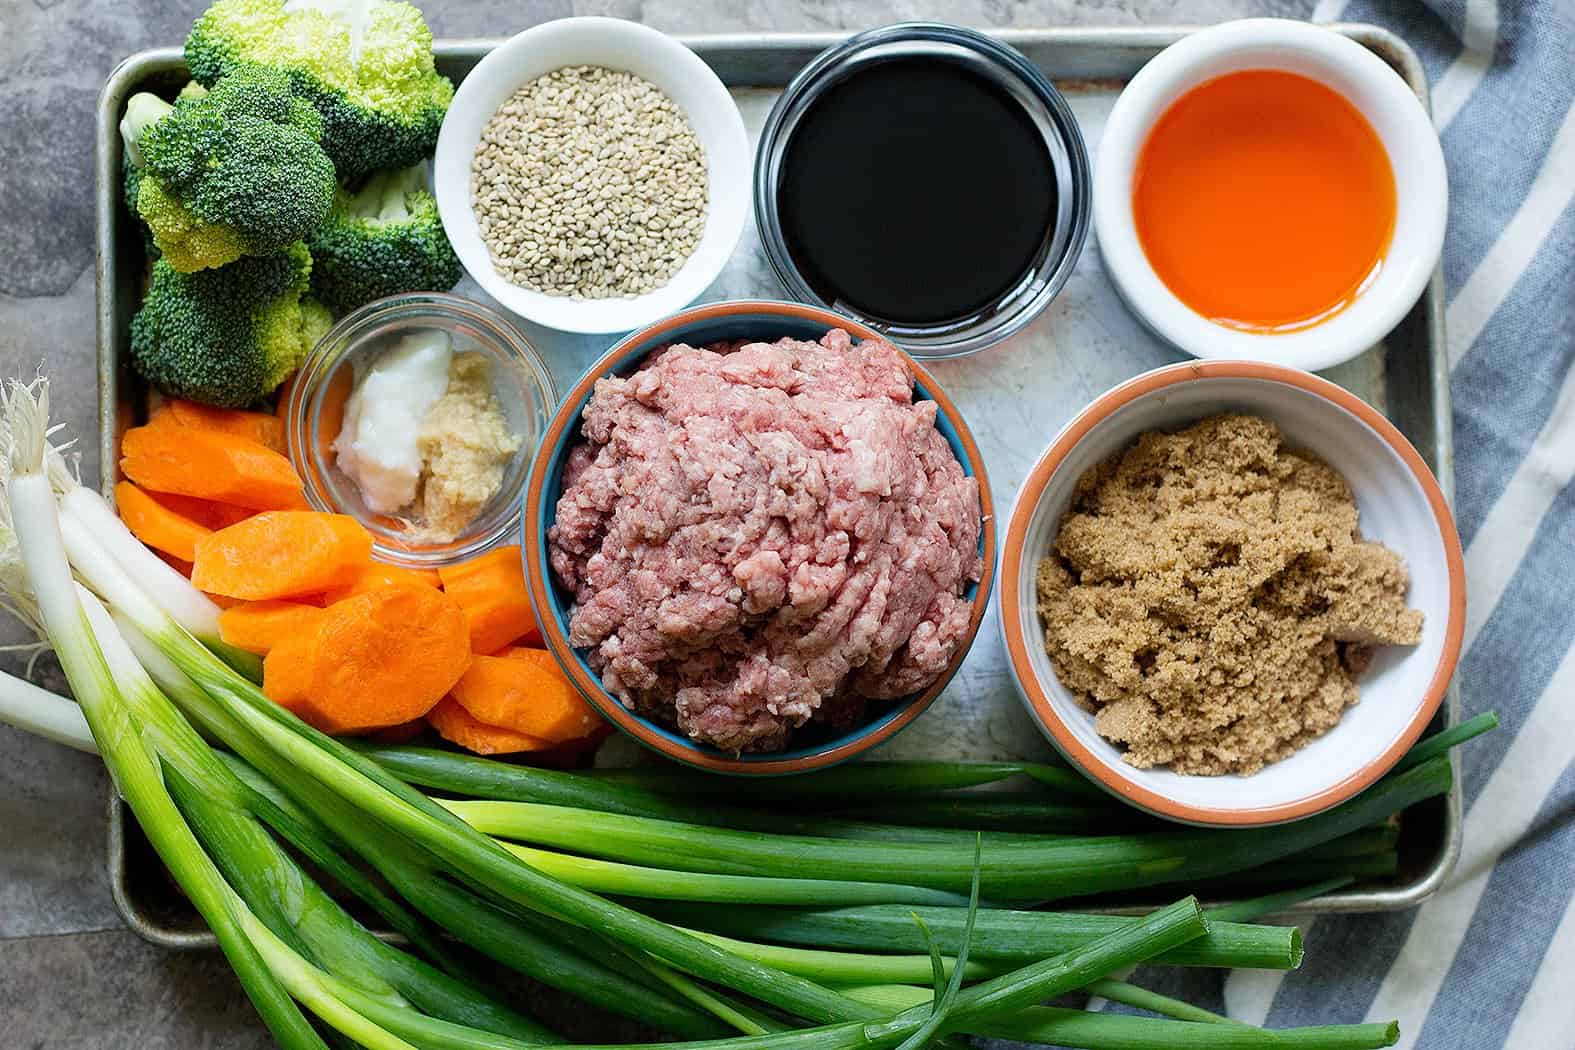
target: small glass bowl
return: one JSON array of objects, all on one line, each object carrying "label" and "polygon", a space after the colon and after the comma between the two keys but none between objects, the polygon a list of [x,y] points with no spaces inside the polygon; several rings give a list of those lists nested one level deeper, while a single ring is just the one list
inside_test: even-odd
[{"label": "small glass bowl", "polygon": [[[533,454],[558,399],[548,370],[535,349],[510,322],[488,307],[456,295],[423,292],[392,296],[363,305],[340,320],[317,345],[298,373],[289,393],[287,434],[290,457],[302,477],[307,500],[315,509],[352,515],[373,534],[375,560],[417,569],[431,569],[471,558],[519,531],[522,490]],[[403,334],[434,328],[448,332],[457,352],[478,352],[487,359],[494,393],[520,446],[507,463],[500,487],[461,535],[446,543],[424,544],[404,539],[402,522],[367,508],[355,481],[339,470],[333,445],[342,423],[344,405],[354,385],[356,371]]]},{"label": "small glass bowl", "polygon": [[[921,361],[965,356],[992,346],[1025,327],[1053,300],[1068,280],[1086,239],[1091,215],[1092,182],[1085,143],[1069,104],[1049,79],[1020,52],[980,32],[943,23],[907,22],[865,31],[824,51],[793,77],[777,100],[762,129],[755,161],[753,193],[757,227],[767,257],[778,279],[794,299],[833,310],[865,324]],[[874,316],[843,301],[829,302],[812,286],[789,250],[781,222],[778,195],[786,153],[800,120],[829,89],[860,69],[891,60],[918,57],[958,65],[993,83],[1020,103],[1041,134],[1052,162],[1048,176],[1057,187],[1056,212],[1031,265],[1019,281],[991,303],[966,316],[933,323],[909,324]],[[922,163],[923,159],[902,157],[898,163]]]}]

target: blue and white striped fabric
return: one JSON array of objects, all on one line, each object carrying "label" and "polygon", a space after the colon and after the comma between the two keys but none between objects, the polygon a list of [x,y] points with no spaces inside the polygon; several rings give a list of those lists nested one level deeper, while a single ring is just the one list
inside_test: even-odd
[{"label": "blue and white striped fabric", "polygon": [[1324,917],[1307,924],[1307,964],[1289,975],[1248,970],[1225,975],[1154,970],[1138,980],[1247,1021],[1278,1026],[1400,1019],[1402,1049],[1470,1050],[1575,1048],[1575,484],[1575,161],[1575,0],[1320,0],[1313,19],[1372,22],[1394,30],[1420,52],[1431,84],[1433,113],[1447,159],[1452,202],[1444,261],[1455,430],[1458,522],[1466,549],[1468,620],[1460,679],[1466,715],[1496,708],[1503,728],[1463,749],[1465,852],[1446,889],[1415,911],[1382,916]]}]

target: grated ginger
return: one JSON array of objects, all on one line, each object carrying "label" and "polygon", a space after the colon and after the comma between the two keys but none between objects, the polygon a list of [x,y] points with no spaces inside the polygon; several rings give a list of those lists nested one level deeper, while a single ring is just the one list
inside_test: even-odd
[{"label": "grated ginger", "polygon": [[505,468],[522,441],[508,431],[506,418],[492,389],[485,356],[474,352],[455,354],[450,364],[448,387],[422,419],[417,444],[422,463],[420,489],[414,505],[419,509],[420,522],[406,534],[418,542],[445,543],[459,536],[500,488]]}]

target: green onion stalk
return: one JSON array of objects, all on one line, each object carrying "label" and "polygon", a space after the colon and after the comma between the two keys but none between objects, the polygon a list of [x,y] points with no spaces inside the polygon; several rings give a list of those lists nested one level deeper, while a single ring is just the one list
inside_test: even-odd
[{"label": "green onion stalk", "polygon": [[[971,850],[961,844],[825,840],[811,837],[748,832],[535,803],[459,800],[443,804],[475,829],[501,837],[583,852],[620,862],[710,873],[783,877],[814,877],[828,870],[855,881],[888,882],[961,892],[969,883]],[[1448,758],[1441,756],[1381,780],[1373,789],[1327,812],[1291,824],[1246,830],[1192,830],[1077,838],[998,846],[984,843],[983,892],[989,899],[1041,901],[1205,879],[1268,863],[1362,829],[1415,802],[1447,792],[1453,778]]]},{"label": "green onion stalk", "polygon": [[[151,730],[145,734],[161,764],[167,790],[244,908],[295,954],[406,1009],[404,1014],[384,1015],[397,1022],[415,1007],[441,1018],[511,1037],[521,1046],[562,1041],[546,1028],[508,1009],[461,980],[384,943],[358,923],[289,857],[247,811],[251,792],[160,692],[108,613],[94,596],[82,589],[80,596],[86,619],[112,677],[132,711]],[[312,998],[300,1000],[346,1035],[343,1023],[364,1034],[368,1030],[346,1010],[326,1003],[322,989],[313,985]],[[283,981],[276,965],[283,957],[274,952],[270,965]],[[444,948],[437,960],[453,967]],[[397,1036],[404,1026],[396,1022],[390,1034]],[[244,929],[251,929],[245,915],[239,917]]]},{"label": "green onion stalk", "polygon": [[[919,827],[847,818],[816,812],[757,809],[700,797],[692,777],[655,770],[564,772],[539,769],[412,745],[380,745],[363,741],[347,741],[348,746],[374,759],[378,764],[407,783],[455,796],[558,805],[743,830],[798,834],[812,837],[923,842],[956,841],[971,849],[978,829]],[[873,769],[878,775],[866,778],[838,777],[834,783],[888,790],[896,772],[911,769],[929,784],[977,784],[1038,767],[1019,763],[982,763],[984,773],[970,777],[971,763],[862,763],[814,774],[815,779],[854,770]],[[1107,802],[1080,796],[1067,802],[1080,818],[1086,811],[1106,817],[1123,815]],[[826,785],[805,794],[811,800],[831,798]],[[729,791],[729,799],[758,800],[756,792],[743,787],[741,796]],[[1045,767],[1045,774],[1082,779],[1056,767]],[[654,787],[681,783],[682,789],[666,794]],[[1090,788],[1085,784],[1073,790],[1085,797]],[[797,779],[779,782],[791,792]],[[987,845],[996,839],[994,832],[984,835]],[[628,777],[611,775],[626,772],[640,774]]]},{"label": "green onion stalk", "polygon": [[[991,1019],[974,1026],[974,1034],[1016,1041],[1090,1050],[1315,1050],[1367,1050],[1395,1045],[1399,1038],[1396,1022],[1271,1030],[1230,1022],[1211,1014],[1191,1020],[1114,1015],[1032,1005],[1016,1013]],[[925,989],[906,985],[880,985],[849,990],[853,996],[883,1009],[915,1008],[928,1002],[932,994]]]},{"label": "green onion stalk", "polygon": [[257,949],[243,925],[244,906],[237,906],[223,879],[186,824],[166,789],[145,732],[117,687],[89,625],[64,547],[56,498],[45,465],[48,425],[48,387],[42,380],[32,384],[10,383],[5,392],[5,505],[18,550],[25,565],[40,624],[45,628],[116,789],[135,815],[158,855],[203,917],[265,1024],[278,1042],[289,1050],[327,1048]]},{"label": "green onion stalk", "polygon": [[[510,912],[445,876],[435,861],[362,818],[353,807],[323,786],[293,776],[291,766],[266,750],[256,752],[256,768],[234,761],[254,795],[248,802],[261,819],[310,857],[328,857],[336,870],[350,865],[339,853],[339,843],[366,859],[409,906],[477,951],[506,966],[609,1012],[641,1021],[684,1038],[708,1038],[723,1035],[724,1029],[702,1014],[646,987],[572,949],[561,931]],[[122,625],[140,659],[166,692],[212,733],[240,737],[242,728],[130,625]],[[303,805],[277,785],[288,779],[295,779],[295,792],[310,795],[310,805]],[[585,931],[570,931],[583,942]],[[378,908],[379,897],[367,901]]]},{"label": "green onion stalk", "polygon": [[[729,794],[739,798],[760,800],[776,805],[787,799],[794,804],[828,802],[839,809],[853,800],[899,793],[903,797],[959,790],[1024,775],[1057,790],[1098,799],[1104,797],[1099,790],[1071,769],[1042,763],[1010,762],[881,761],[850,764],[768,784],[739,781],[731,784]],[[709,796],[717,790],[712,778],[682,769],[660,767],[648,768],[593,770],[584,775],[590,779],[662,794],[682,796]]]},{"label": "green onion stalk", "polygon": [[[913,922],[914,914],[940,936],[956,938],[966,920],[965,909],[882,905],[816,909],[674,905],[663,904],[653,912],[672,921],[744,941],[765,942],[853,952],[924,953],[926,943]],[[974,930],[972,954],[976,960],[1018,963],[1067,951],[1091,939],[1122,928],[1135,920],[1121,916],[1061,912],[988,909],[979,913]],[[1288,970],[1300,965],[1303,949],[1300,933],[1295,927],[1274,927],[1215,921],[1207,933],[1154,961],[1164,965],[1249,968]],[[883,979],[907,984],[912,977]]]}]

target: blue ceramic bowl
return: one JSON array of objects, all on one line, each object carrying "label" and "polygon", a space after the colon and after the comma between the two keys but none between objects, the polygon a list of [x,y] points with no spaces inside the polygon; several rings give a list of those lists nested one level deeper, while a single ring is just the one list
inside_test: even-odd
[{"label": "blue ceramic bowl", "polygon": [[770,775],[805,772],[837,764],[876,747],[916,719],[942,691],[964,659],[983,618],[995,572],[995,534],[991,495],[978,447],[955,406],[926,371],[908,357],[916,382],[915,397],[938,402],[937,426],[951,446],[967,474],[978,479],[982,512],[981,547],[983,578],[967,592],[974,605],[968,632],[943,674],[928,689],[891,703],[863,724],[790,751],[737,755],[695,742],[628,709],[604,689],[582,653],[568,643],[568,618],[573,596],[556,583],[549,568],[546,538],[554,519],[568,450],[580,437],[582,412],[599,377],[632,372],[653,350],[678,341],[696,346],[741,339],[772,341],[785,337],[818,341],[828,330],[841,327],[859,340],[879,338],[875,331],[830,311],[801,304],[769,301],[734,301],[694,307],[626,337],[594,364],[569,391],[545,432],[526,482],[523,519],[523,547],[527,580],[545,643],[586,698],[616,727],[657,752],[694,767],[731,774]]}]

